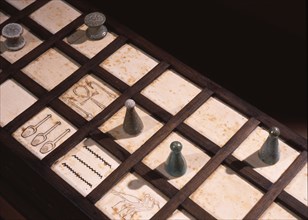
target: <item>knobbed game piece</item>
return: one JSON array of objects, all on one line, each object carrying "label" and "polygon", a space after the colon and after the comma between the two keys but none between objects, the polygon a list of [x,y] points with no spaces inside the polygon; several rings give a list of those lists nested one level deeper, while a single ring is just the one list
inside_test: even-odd
[{"label": "knobbed game piece", "polygon": [[166,161],[165,166],[166,171],[172,176],[177,177],[181,176],[186,173],[187,167],[186,161],[181,152],[182,148],[183,147],[181,143],[177,141],[175,141],[170,144],[171,151]]},{"label": "knobbed game piece", "polygon": [[22,35],[23,31],[23,29],[21,25],[16,23],[10,23],[6,25],[5,25],[2,30],[2,34],[6,39],[4,43],[8,50],[15,51],[19,50],[24,47],[26,42]]},{"label": "knobbed game piece", "polygon": [[142,121],[137,113],[135,109],[135,101],[131,99],[128,99],[125,103],[126,108],[126,112],[123,124],[123,128],[126,133],[131,135],[135,135],[140,134],[143,128],[143,124]]},{"label": "knobbed game piece", "polygon": [[92,12],[85,17],[84,22],[88,27],[87,31],[86,29],[86,34],[89,39],[93,40],[97,40],[101,39],[106,36],[108,31],[105,25],[102,25],[105,23],[106,19],[105,15],[99,12]]},{"label": "knobbed game piece", "polygon": [[276,127],[272,127],[269,131],[269,135],[265,142],[262,146],[259,151],[259,158],[265,163],[271,165],[277,163],[280,157],[279,148],[278,138],[280,134],[280,130]]}]

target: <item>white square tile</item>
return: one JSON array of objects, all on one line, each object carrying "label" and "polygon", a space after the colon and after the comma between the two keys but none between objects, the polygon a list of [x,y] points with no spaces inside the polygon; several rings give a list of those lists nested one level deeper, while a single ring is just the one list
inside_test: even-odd
[{"label": "white square tile", "polygon": [[293,196],[307,206],[308,206],[308,202],[307,198],[308,194],[308,169],[307,162],[306,164],[302,169],[289,184],[284,190]]},{"label": "white square tile", "polygon": [[280,159],[276,164],[272,165],[268,165],[259,159],[258,152],[269,135],[267,131],[259,127],[257,127],[239,147],[234,151],[233,155],[241,161],[245,160],[254,167],[254,170],[261,174],[268,179],[274,183],[281,175],[291,164],[295,160],[299,153],[289,146],[282,141],[280,139],[279,142]]},{"label": "white square tile", "polygon": [[1,11],[0,12],[0,24],[1,24],[9,18],[9,16]]},{"label": "white square tile", "polygon": [[[201,168],[207,163],[210,158],[208,155],[203,152],[193,144],[186,139],[180,135],[176,133],[171,133],[168,137],[151,152],[143,159],[143,163],[144,163],[152,169],[156,169],[169,179],[168,182],[174,186],[179,189],[183,187],[188,181],[192,179]],[[165,163],[171,151],[170,144],[174,141],[179,141],[183,145],[182,154],[186,161],[187,165],[187,171],[183,176],[175,178],[168,174],[165,170]]]},{"label": "white square tile", "polygon": [[140,79],[149,72],[152,68],[158,64],[158,63],[155,59],[144,53],[144,52],[130,44],[125,44],[119,49],[104,61],[100,66],[102,67],[130,86],[137,82]]},{"label": "white square tile", "polygon": [[4,126],[11,121],[21,113],[33,104],[37,99],[30,93],[20,85],[14,81],[9,79],[0,85],[0,126]]},{"label": "white square tile", "polygon": [[86,57],[91,58],[95,56],[96,54],[102,50],[108,45],[117,37],[116,34],[110,32],[109,31],[105,37],[99,40],[89,40],[86,35],[87,26],[86,25],[82,25],[81,27],[76,30],[73,34],[64,39],[64,41],[86,56]]},{"label": "white square tile", "polygon": [[221,147],[243,126],[243,124],[247,122],[247,118],[246,118],[228,106],[216,99],[211,97],[198,109],[189,117],[185,121],[185,123],[216,144]]},{"label": "white square tile", "polygon": [[283,207],[277,203],[273,202],[268,209],[261,215],[259,219],[262,220],[279,220],[277,219],[284,220],[299,219],[299,217],[295,215],[295,214],[288,210],[284,207]]},{"label": "white square tile", "polygon": [[52,0],[31,14],[30,17],[49,31],[54,34],[70,23],[78,17],[80,16],[80,12],[78,11],[73,7],[67,3],[61,0]]},{"label": "white square tile", "polygon": [[64,102],[79,114],[87,120],[91,120],[95,116],[102,111],[119,96],[119,92],[117,91],[106,83],[92,75],[87,75],[60,96],[60,99]]},{"label": "white square tile", "polygon": [[71,59],[60,52],[59,50],[51,48],[44,53],[35,60],[28,65],[22,69],[23,72],[34,80],[48,90],[52,89],[65,79],[79,68],[79,65]]},{"label": "white square tile", "polygon": [[6,1],[12,5],[16,8],[20,10],[21,10],[28,6],[34,2],[36,1],[34,0],[4,0]]},{"label": "white square tile", "polygon": [[240,178],[235,172],[230,169],[223,166],[219,166],[215,172],[211,176],[207,178],[201,186],[189,197],[216,218],[219,219],[242,219],[246,215],[262,196],[262,193],[255,188],[247,182]]},{"label": "white square tile", "polygon": [[196,219],[194,218],[184,210],[183,211],[179,211],[178,209],[167,219],[170,220],[186,220],[186,219],[188,220],[189,219],[191,220]]},{"label": "white square tile", "polygon": [[52,170],[58,174],[62,178],[72,186],[80,193],[84,196],[88,194],[96,187],[110,174],[118,167],[120,163],[115,157],[94,141],[91,139],[85,139],[65,155],[55,162],[52,166]]},{"label": "white square tile", "polygon": [[109,218],[114,219],[149,219],[165,204],[167,199],[160,194],[155,188],[138,175],[129,173],[115,186],[100,199],[95,205],[98,208],[106,214]]},{"label": "white square tile", "polygon": [[23,32],[22,36],[23,36],[26,42],[25,46],[21,49],[17,51],[11,51],[7,49],[4,43],[5,39],[2,35],[0,36],[1,44],[0,46],[1,56],[8,60],[10,63],[14,63],[15,62],[31,51],[36,47],[42,43],[42,41],[34,35],[26,28],[23,25]]},{"label": "white square tile", "polygon": [[155,103],[163,108],[173,115],[180,111],[190,101],[202,90],[196,86],[186,79],[174,71],[170,70],[167,70],[160,76],[156,79],[140,93],[147,97]]},{"label": "white square tile", "polygon": [[162,124],[156,120],[152,117],[151,117],[149,113],[137,106],[135,107],[136,111],[140,117],[143,123],[144,127],[142,131],[139,135],[135,136],[130,135],[126,133],[123,129],[123,123],[126,111],[125,107],[122,108],[108,120],[101,126],[99,128],[100,130],[113,136],[116,142],[123,147],[132,154],[136,150],[143,144],[161,128]]},{"label": "white square tile", "polygon": [[55,112],[48,108],[46,108],[40,112],[19,128],[13,133],[14,138],[18,140],[23,146],[40,159],[42,159],[56,148],[72,135],[76,130],[73,126]]}]

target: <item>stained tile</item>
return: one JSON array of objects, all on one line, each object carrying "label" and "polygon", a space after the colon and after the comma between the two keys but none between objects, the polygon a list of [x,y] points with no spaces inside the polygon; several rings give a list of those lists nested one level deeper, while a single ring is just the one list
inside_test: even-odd
[{"label": "stained tile", "polygon": [[268,165],[259,159],[258,152],[262,146],[268,136],[268,131],[265,130],[259,127],[257,127],[239,147],[234,151],[233,155],[240,160],[245,160],[254,167],[254,170],[261,174],[274,183],[281,175],[291,164],[295,160],[299,153],[279,139],[280,160],[276,164],[272,165]]},{"label": "stained tile", "polygon": [[[201,90],[201,89],[196,86],[186,79],[174,71],[170,70],[167,70],[159,77],[155,80],[141,92],[145,96],[161,107],[168,111],[169,113],[174,114],[178,112],[196,96]],[[186,95],[179,95],[184,94]]]},{"label": "stained tile", "polygon": [[59,50],[51,48],[44,53],[24,68],[22,70],[23,72],[34,80],[48,90],[51,90],[75,71],[79,68],[79,65],[70,58],[61,53]]},{"label": "stained tile", "polygon": [[108,45],[116,38],[116,34],[110,32],[109,31],[105,37],[99,40],[89,40],[86,35],[87,26],[86,25],[82,25],[81,27],[76,30],[73,34],[64,39],[64,41],[89,58],[93,58],[96,54],[102,50]]},{"label": "stained tile", "polygon": [[1,56],[8,60],[9,62],[14,63],[32,50],[42,43],[42,41],[34,35],[26,28],[23,25],[23,32],[22,36],[23,36],[26,42],[25,46],[21,49],[17,51],[11,51],[7,49],[4,43],[5,39],[1,34],[0,38],[1,42],[0,47]]},{"label": "stained tile", "polygon": [[60,99],[64,102],[70,107],[87,120],[91,120],[95,116],[102,111],[119,96],[119,92],[106,83],[91,75],[87,75],[60,96]]},{"label": "stained tile", "polygon": [[80,12],[78,11],[73,7],[67,3],[61,0],[52,0],[31,14],[30,17],[49,31],[54,34],[63,28],[74,20],[78,17],[80,16]]},{"label": "stained tile", "polygon": [[245,117],[217,99],[211,97],[198,109],[189,117],[185,121],[186,124],[190,126],[197,131],[216,144],[221,147],[236,133],[247,120]]},{"label": "stained tile", "polygon": [[154,119],[149,113],[142,109],[137,105],[135,109],[143,122],[144,126],[143,131],[139,135],[135,136],[130,135],[126,133],[123,129],[123,123],[125,115],[126,108],[122,108],[108,120],[101,126],[99,128],[100,130],[113,136],[116,142],[123,147],[132,154],[136,150],[143,144],[162,127],[162,124]]},{"label": "stained tile", "polygon": [[91,139],[86,139],[81,142],[65,155],[55,162],[52,166],[52,170],[58,174],[62,178],[72,186],[80,193],[85,196],[89,193],[111,173],[117,168],[120,162],[111,154],[101,146]]},{"label": "stained tile", "polygon": [[[203,152],[193,144],[186,139],[180,135],[176,133],[171,133],[168,137],[151,152],[143,159],[143,162],[152,169],[156,169],[169,179],[167,181],[180,190],[187,182],[193,178],[196,174],[207,162],[211,158]],[[177,141],[181,142],[183,146],[182,153],[186,161],[187,165],[187,169],[186,173],[182,176],[176,178],[169,175],[165,170],[165,162],[169,155],[171,151],[170,149],[170,145],[173,141]]]},{"label": "stained tile", "polygon": [[11,121],[21,113],[29,107],[37,100],[35,97],[19,84],[13,80],[9,79],[0,85],[0,125],[3,126],[10,122]]},{"label": "stained tile", "polygon": [[151,70],[155,66],[159,63],[155,59],[144,53],[144,52],[130,44],[125,44],[119,49],[104,61],[100,66],[102,67],[130,86],[134,84]]},{"label": "stained tile", "polygon": [[71,124],[52,110],[47,107],[40,112],[24,124],[13,133],[14,138],[18,140],[23,146],[40,159],[44,158],[47,155],[55,149],[73,134],[76,130]]},{"label": "stained tile", "polygon": [[12,5],[16,8],[20,10],[21,10],[28,6],[34,2],[36,1],[34,0],[4,0],[6,1]]},{"label": "stained tile", "polygon": [[300,218],[293,213],[288,210],[284,207],[281,206],[281,205],[274,202],[275,203],[272,203],[268,209],[261,215],[259,219],[262,220],[285,220],[298,219]]}]

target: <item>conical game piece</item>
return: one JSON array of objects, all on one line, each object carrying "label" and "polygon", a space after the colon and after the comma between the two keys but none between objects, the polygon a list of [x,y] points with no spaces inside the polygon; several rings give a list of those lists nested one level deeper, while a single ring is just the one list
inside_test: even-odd
[{"label": "conical game piece", "polygon": [[143,128],[143,124],[135,109],[135,101],[131,99],[128,99],[125,103],[126,108],[126,112],[123,124],[123,128],[126,133],[132,135],[137,135],[141,132]]},{"label": "conical game piece", "polygon": [[269,135],[265,142],[260,149],[258,153],[259,153],[259,158],[265,163],[271,165],[277,163],[280,157],[279,149],[278,138],[280,134],[280,130],[276,127],[272,127],[269,131]]},{"label": "conical game piece", "polygon": [[181,176],[185,173],[187,169],[187,165],[185,159],[182,154],[181,152],[182,148],[183,147],[181,143],[177,141],[175,141],[170,144],[171,151],[166,161],[165,166],[166,171],[172,176],[177,177]]}]

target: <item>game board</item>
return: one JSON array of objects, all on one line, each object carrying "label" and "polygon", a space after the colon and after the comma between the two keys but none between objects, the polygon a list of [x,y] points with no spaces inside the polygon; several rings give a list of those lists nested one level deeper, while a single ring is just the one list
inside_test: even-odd
[{"label": "game board", "polygon": [[[7,23],[16,22],[23,25],[26,47],[16,52],[7,51],[1,38],[1,63],[0,84],[1,106],[0,119],[1,177],[13,183],[27,200],[21,209],[28,218],[75,219],[277,219],[308,219],[307,205],[307,140],[224,89],[112,19],[108,15],[106,25],[109,31],[105,38],[95,41],[88,40],[85,33],[86,27],[82,21],[88,13],[96,10],[82,1],[66,0],[18,0],[0,1],[1,30]],[[281,158],[277,164],[269,166],[259,160],[257,153],[268,135],[268,131],[273,125],[281,129],[280,144]],[[178,178],[173,178],[164,170],[164,163],[170,151],[169,146],[175,139],[183,144],[183,154],[187,161],[188,169],[186,174]],[[144,129],[139,136],[130,136],[123,131],[122,125],[125,113],[124,102],[130,98],[134,99],[137,104],[136,110],[144,123]],[[9,196],[9,192],[1,189],[2,194]],[[43,214],[36,213],[35,208]]]}]

